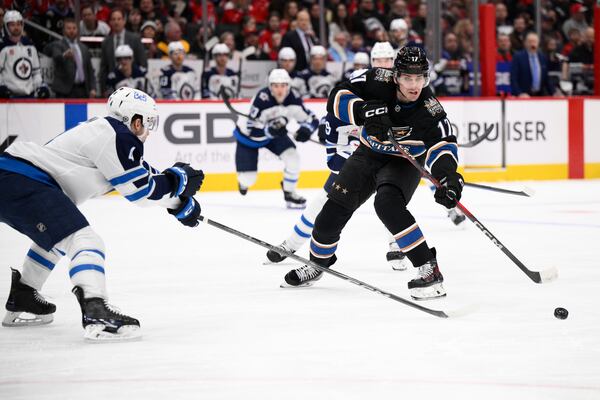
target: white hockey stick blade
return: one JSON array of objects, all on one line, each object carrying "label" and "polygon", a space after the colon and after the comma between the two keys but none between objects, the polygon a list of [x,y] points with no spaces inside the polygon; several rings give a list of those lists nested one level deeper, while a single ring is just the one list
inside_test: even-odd
[{"label": "white hockey stick blade", "polygon": [[53,314],[41,315],[36,315],[24,312],[13,312],[7,311],[7,312],[2,322],[2,326],[7,327],[21,327],[36,326],[48,324],[53,321]]},{"label": "white hockey stick blade", "polygon": [[112,333],[104,331],[105,326],[99,324],[97,325],[88,325],[84,330],[84,340],[89,343],[99,343],[120,342],[141,340],[142,335],[140,327],[132,325],[125,325],[118,329],[117,333]]},{"label": "white hockey stick blade", "polygon": [[552,267],[547,269],[540,271],[539,272],[541,278],[541,282],[544,283],[553,281],[557,279],[558,277],[558,271],[556,267]]},{"label": "white hockey stick blade", "polygon": [[535,190],[532,188],[528,187],[524,187],[522,191],[529,197],[533,197],[535,194]]}]

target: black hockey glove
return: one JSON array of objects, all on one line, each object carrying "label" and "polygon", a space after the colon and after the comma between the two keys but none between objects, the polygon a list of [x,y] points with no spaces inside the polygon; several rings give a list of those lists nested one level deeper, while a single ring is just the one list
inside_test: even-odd
[{"label": "black hockey glove", "polygon": [[318,127],[318,139],[320,143],[325,144],[326,144],[327,134],[327,126],[324,124],[320,124]]},{"label": "black hockey glove", "polygon": [[35,94],[36,97],[40,99],[45,99],[50,97],[50,92],[47,86],[40,86],[40,87],[36,89]]},{"label": "black hockey glove", "polygon": [[367,135],[376,137],[381,140],[387,140],[387,132],[393,125],[393,124],[388,115],[387,105],[381,101],[372,100],[364,102],[360,107],[358,116],[364,120],[364,127]]},{"label": "black hockey glove", "polygon": [[301,126],[298,130],[295,135],[295,139],[299,142],[305,142],[309,140],[311,136],[312,132],[312,129],[306,126]]},{"label": "black hockey glove", "polygon": [[440,181],[441,187],[437,188],[434,195],[436,202],[444,206],[449,209],[454,208],[461,197],[462,189],[464,185],[464,181],[462,175],[456,172],[451,172],[446,176],[441,178]]},{"label": "black hockey glove", "polygon": [[182,204],[176,209],[167,209],[168,213],[175,216],[183,225],[190,227],[195,227],[199,225],[199,219],[201,212],[201,208],[198,202],[192,197],[180,197]]},{"label": "black hockey glove", "polygon": [[12,94],[11,90],[6,86],[4,85],[0,85],[0,98],[10,98]]},{"label": "black hockey glove", "polygon": [[274,137],[279,136],[285,136],[288,132],[286,127],[288,120],[284,117],[279,117],[268,121],[266,129],[267,133]]},{"label": "black hockey glove", "polygon": [[186,197],[193,196],[200,188],[203,182],[204,174],[202,170],[197,170],[191,167],[189,164],[178,162],[173,167],[166,169],[163,173],[173,178],[174,184],[173,197],[178,196],[182,196]]}]

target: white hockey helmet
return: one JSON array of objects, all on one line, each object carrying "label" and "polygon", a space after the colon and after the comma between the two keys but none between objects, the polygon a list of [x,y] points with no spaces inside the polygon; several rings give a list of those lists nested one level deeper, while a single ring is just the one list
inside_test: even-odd
[{"label": "white hockey helmet", "polygon": [[222,43],[217,43],[212,49],[212,55],[215,56],[221,54],[228,54],[230,53],[230,49],[229,48],[226,44]]},{"label": "white hockey helmet", "polygon": [[290,85],[291,83],[291,79],[288,73],[285,69],[277,68],[279,69],[273,69],[270,73],[268,79],[268,83],[270,87],[271,84],[278,83],[282,83]]},{"label": "white hockey helmet", "polygon": [[317,56],[322,56],[326,57],[327,55],[327,51],[324,46],[319,45],[311,47],[310,52],[310,57]]},{"label": "white hockey helmet", "polygon": [[408,30],[408,26],[405,20],[401,18],[397,18],[397,19],[392,20],[390,24],[390,30]]},{"label": "white hockey helmet", "polygon": [[278,59],[279,61],[284,60],[296,60],[296,54],[292,47],[282,47],[278,54]]},{"label": "white hockey helmet", "polygon": [[360,64],[358,65],[364,65],[368,66],[369,64],[369,57],[367,53],[363,52],[357,52],[354,57],[353,64],[354,62],[354,65]]},{"label": "white hockey helmet", "polygon": [[6,11],[4,17],[3,22],[4,20],[4,25],[7,26],[9,22],[16,22],[23,21],[23,18],[20,12],[15,10],[8,10],[10,11]]},{"label": "white hockey helmet", "polygon": [[132,48],[128,45],[127,44],[123,44],[123,45],[118,46],[115,51],[115,59],[124,58],[128,57],[133,58],[133,52]]},{"label": "white hockey helmet", "polygon": [[158,127],[158,114],[156,102],[151,96],[140,90],[127,87],[121,87],[111,94],[107,103],[109,115],[110,116],[122,122],[129,128],[133,117],[137,115],[142,116],[142,125],[149,131],[155,131]]},{"label": "white hockey helmet", "polygon": [[170,42],[168,46],[168,51],[169,55],[175,52],[179,52],[177,51],[184,52],[185,54],[185,49],[183,43],[180,41],[172,41],[174,42]]},{"label": "white hockey helmet", "polygon": [[379,42],[375,43],[371,51],[371,63],[373,63],[375,59],[387,58],[394,59],[395,55],[395,52],[393,48],[390,43],[386,41],[387,42]]}]

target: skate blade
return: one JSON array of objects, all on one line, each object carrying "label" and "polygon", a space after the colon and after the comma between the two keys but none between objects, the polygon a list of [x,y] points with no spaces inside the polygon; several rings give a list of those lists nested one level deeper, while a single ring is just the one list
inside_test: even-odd
[{"label": "skate blade", "polygon": [[398,271],[403,271],[407,270],[407,264],[405,261],[401,260],[390,260],[392,261],[388,261],[388,262],[393,270]]},{"label": "skate blade", "polygon": [[283,260],[280,262],[273,262],[269,260],[266,260],[262,262],[263,267],[264,266],[274,265],[293,266],[297,266],[303,264],[292,260]]},{"label": "skate blade", "polygon": [[289,209],[304,209],[306,208],[306,204],[298,204],[294,203],[286,202],[286,207]]},{"label": "skate blade", "polygon": [[296,286],[288,284],[287,282],[282,282],[284,283],[280,284],[280,288],[288,289],[292,289],[307,288],[313,286],[314,283],[312,282],[306,282]]},{"label": "skate blade", "polygon": [[25,312],[13,312],[7,311],[7,312],[2,322],[2,326],[7,327],[20,327],[37,326],[49,324],[53,321],[53,314],[37,315]]},{"label": "skate blade", "polygon": [[427,287],[410,289],[410,294],[413,299],[419,301],[432,300],[447,296],[446,292],[441,283]]},{"label": "skate blade", "polygon": [[100,324],[89,325],[84,328],[84,341],[91,343],[101,343],[118,342],[135,341],[140,340],[142,336],[140,327],[133,325],[124,325],[118,329],[117,333],[112,333],[104,331],[105,326]]}]

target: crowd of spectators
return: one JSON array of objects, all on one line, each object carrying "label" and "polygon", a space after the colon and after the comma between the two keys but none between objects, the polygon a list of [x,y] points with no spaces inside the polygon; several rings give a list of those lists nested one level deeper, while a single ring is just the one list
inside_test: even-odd
[{"label": "crowd of spectators", "polygon": [[[3,22],[3,15],[10,10],[17,10],[23,18],[62,36],[61,39],[25,24],[25,33],[39,52],[54,59],[57,82],[48,82],[56,96],[66,96],[74,92],[77,97],[101,97],[107,94],[109,75],[122,67],[115,54],[119,47],[134,66],[143,72],[150,59],[172,59],[171,43],[181,43],[172,48],[185,52],[185,59],[211,60],[211,68],[216,64],[211,50],[218,44],[226,45],[228,60],[277,60],[281,48],[291,48],[296,54],[295,70],[299,72],[310,67],[312,47],[325,46],[327,60],[352,63],[357,53],[368,53],[376,42],[389,41],[395,50],[406,45],[424,46],[424,37],[427,24],[427,4],[425,0],[325,0],[325,10],[314,0],[208,0],[207,25],[203,25],[201,0],[81,0],[80,23],[76,25],[73,5],[67,0],[0,0],[0,21],[3,46],[11,41],[9,26]],[[584,93],[593,88],[593,59],[594,31],[592,27],[594,0],[542,0],[542,16],[541,37],[534,33],[534,2],[530,0],[495,0],[497,31],[497,91],[521,96]],[[433,67],[432,85],[440,95],[461,96],[472,94],[474,84],[472,2],[464,0],[443,0],[440,23],[442,50],[442,58]],[[100,56],[99,85],[91,75],[90,56]],[[325,15],[325,37],[320,41],[320,15]],[[87,37],[83,44],[79,37]]]}]

